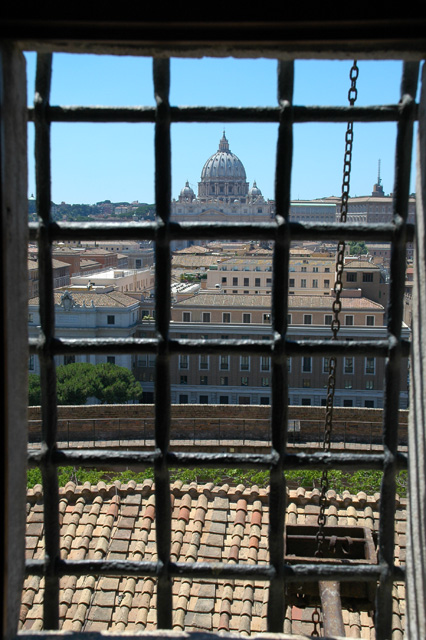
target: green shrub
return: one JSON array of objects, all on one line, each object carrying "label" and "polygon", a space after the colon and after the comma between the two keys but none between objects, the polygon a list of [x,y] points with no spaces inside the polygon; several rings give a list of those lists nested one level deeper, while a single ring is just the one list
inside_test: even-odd
[{"label": "green shrub", "polygon": [[[202,484],[209,482],[219,485],[227,483],[234,486],[241,484],[248,486],[257,485],[262,488],[269,485],[269,471],[237,469],[220,469],[198,468],[192,469],[170,468],[170,482],[180,480],[185,484],[196,482]],[[142,483],[146,479],[154,479],[154,472],[152,468],[140,472],[136,472],[129,469],[119,472],[110,472],[92,469],[68,467],[58,467],[58,478],[59,486],[64,487],[70,480],[79,485],[88,481],[92,484],[96,484],[102,480],[109,484],[117,480],[123,483],[133,480],[137,483]],[[329,488],[340,494],[347,489],[352,495],[364,490],[369,496],[380,491],[382,472],[373,470],[362,470],[350,473],[338,470],[331,470],[328,475],[329,483]],[[290,489],[301,487],[310,490],[321,487],[321,471],[315,470],[293,470],[286,473],[286,482]],[[400,497],[407,497],[407,471],[401,471],[396,477],[396,490]],[[39,468],[28,469],[27,480],[27,487],[31,489],[34,485],[42,482],[42,475]]]}]

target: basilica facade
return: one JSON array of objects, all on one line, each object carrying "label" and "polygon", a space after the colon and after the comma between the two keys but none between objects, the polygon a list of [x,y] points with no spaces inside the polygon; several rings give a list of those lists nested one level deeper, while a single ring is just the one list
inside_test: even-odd
[{"label": "basilica facade", "polygon": [[173,200],[171,210],[173,220],[178,222],[194,220],[215,221],[255,222],[263,222],[273,220],[275,213],[275,202],[264,198],[261,191],[254,182],[251,188],[247,180],[244,166],[239,158],[230,151],[229,144],[224,132],[217,151],[205,162],[198,185],[198,194],[191,188],[188,181],[181,191],[177,200]]}]

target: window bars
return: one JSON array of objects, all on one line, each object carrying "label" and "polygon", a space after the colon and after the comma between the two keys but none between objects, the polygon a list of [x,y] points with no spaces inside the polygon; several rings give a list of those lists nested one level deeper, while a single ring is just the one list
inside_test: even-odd
[{"label": "window bars", "polygon": [[[380,640],[391,636],[393,580],[404,580],[404,568],[394,566],[394,529],[395,473],[407,465],[407,457],[397,451],[399,381],[399,359],[409,356],[409,343],[401,338],[406,242],[413,241],[414,229],[407,221],[413,122],[417,116],[415,98],[419,63],[411,62],[404,64],[400,104],[383,107],[300,107],[292,105],[294,70],[293,61],[278,62],[278,108],[241,108],[173,107],[169,105],[169,59],[153,59],[153,71],[156,108],[51,107],[49,101],[52,55],[38,54],[35,104],[28,117],[35,122],[37,201],[40,223],[30,227],[30,237],[39,243],[41,339],[31,341],[30,352],[39,356],[41,367],[43,443],[40,451],[29,451],[29,464],[41,466],[44,489],[46,559],[26,561],[27,574],[45,576],[44,629],[56,630],[59,624],[59,578],[64,575],[156,576],[158,628],[166,629],[172,626],[172,577],[255,579],[269,582],[268,631],[283,631],[285,583],[317,579],[379,581],[376,606],[376,636]],[[53,223],[50,216],[50,122],[73,122],[155,122],[155,185],[157,217],[156,223],[99,224]],[[266,224],[175,222],[170,221],[171,183],[171,122],[279,122],[276,163],[276,220]],[[393,218],[389,224],[290,223],[289,216],[293,123],[300,122],[348,122],[398,122]],[[170,320],[171,240],[186,239],[257,239],[274,241],[271,340],[170,339],[169,331]],[[289,340],[286,336],[288,316],[288,276],[290,240],[312,239],[377,240],[392,242],[390,297],[386,339],[373,343],[369,341]],[[77,340],[55,338],[52,275],[52,240],[148,239],[156,242],[156,338]],[[270,356],[272,365],[271,452],[267,454],[170,452],[170,359],[173,354],[220,354]],[[58,450],[56,441],[57,425],[54,355],[104,353],[156,354],[155,451],[147,452],[84,450]],[[195,467],[262,468],[270,470],[270,520],[269,543],[270,561],[268,565],[232,565],[221,563],[174,563],[170,561],[171,520],[169,467]],[[387,358],[382,454],[321,453],[287,453],[287,359],[293,356],[313,357],[338,355]],[[378,565],[336,566],[284,565],[285,470],[297,468],[378,469],[383,471],[380,510],[380,545]],[[65,464],[109,468],[120,465],[155,469],[157,562],[70,560],[60,560],[59,542],[57,466]]]}]

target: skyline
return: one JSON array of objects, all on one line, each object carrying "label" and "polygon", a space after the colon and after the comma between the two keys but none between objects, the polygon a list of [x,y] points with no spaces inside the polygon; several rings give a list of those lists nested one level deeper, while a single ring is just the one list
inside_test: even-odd
[{"label": "skyline", "polygon": [[[103,200],[154,203],[154,124],[120,124],[52,123],[52,202],[93,204]],[[172,198],[177,198],[187,179],[196,193],[203,164],[216,151],[224,129],[231,149],[243,163],[250,186],[256,181],[265,198],[274,199],[275,150],[278,125],[273,124],[218,123],[209,124],[181,123],[171,125],[172,155]],[[51,105],[139,105],[154,106],[151,59],[86,55],[54,54],[53,64]],[[276,60],[200,59],[171,59],[171,105],[246,106],[276,106]],[[291,199],[310,199],[341,194],[345,125],[311,123],[294,125],[294,137]],[[350,193],[352,197],[370,194],[377,179],[378,163],[380,158],[382,183],[386,194],[393,192],[396,123],[355,124],[353,160]],[[352,61],[295,61],[294,104],[323,105],[346,105]],[[398,103],[402,61],[359,61],[358,105]],[[28,195],[35,193],[34,164],[33,158],[34,124],[29,122],[29,174]],[[35,54],[26,55],[28,66],[28,104],[32,104],[34,91]],[[411,175],[410,193],[415,190],[415,176]]]}]

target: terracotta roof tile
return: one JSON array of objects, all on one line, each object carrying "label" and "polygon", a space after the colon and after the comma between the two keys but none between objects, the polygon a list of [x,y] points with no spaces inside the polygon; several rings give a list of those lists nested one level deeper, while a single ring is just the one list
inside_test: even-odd
[{"label": "terracotta roof tile", "polygon": [[[268,562],[269,491],[258,487],[200,485],[175,482],[171,488],[172,516],[171,560],[175,562],[222,561],[232,563],[264,564]],[[133,482],[126,484],[75,486],[72,482],[60,490],[61,556],[68,559],[125,558],[137,561],[157,559],[155,536],[155,488],[151,480],[139,485]],[[62,630],[87,631],[109,630],[134,632],[156,628],[156,577],[84,577],[66,576],[60,579],[60,617]],[[173,628],[178,630],[227,631],[248,635],[265,632],[269,585],[261,581],[243,580],[199,580],[176,578],[173,582]],[[345,492],[341,495],[328,491],[327,525],[366,526],[375,533],[378,528],[378,495],[368,496],[362,492],[355,496]],[[30,575],[25,581],[20,614],[20,629],[41,630],[44,580]],[[27,530],[27,552],[36,557],[44,557],[43,503],[41,486],[28,491]],[[288,490],[286,523],[290,525],[316,524],[319,508],[319,491]],[[343,598],[344,619],[348,637],[374,638],[371,606],[353,599],[349,602]],[[290,594],[286,606],[284,632],[310,635],[313,631],[312,618],[312,600],[300,601]],[[395,563],[405,562],[405,519],[406,501],[397,499],[396,508]],[[405,617],[404,586],[398,583],[394,586],[392,623],[395,638],[402,638]]]}]

